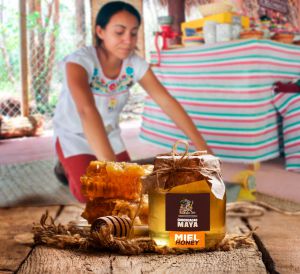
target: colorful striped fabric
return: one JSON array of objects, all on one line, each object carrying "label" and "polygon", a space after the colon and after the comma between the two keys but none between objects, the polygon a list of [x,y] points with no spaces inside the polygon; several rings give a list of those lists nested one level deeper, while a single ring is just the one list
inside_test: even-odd
[{"label": "colorful striped fabric", "polygon": [[286,170],[296,171],[300,172],[300,94],[296,93],[293,94],[279,93],[275,95],[273,103],[278,111],[282,117],[282,129],[283,135],[284,151],[286,162]]},{"label": "colorful striped fabric", "polygon": [[[299,94],[291,94],[280,97],[274,96],[273,89],[273,83],[277,81],[285,82],[300,78],[300,47],[275,42],[268,40],[245,40],[241,41],[164,51],[161,52],[161,66],[152,68],[161,82],[168,90],[182,105],[193,120],[215,154],[225,161],[251,163],[274,158],[279,155],[278,126],[278,110],[283,109],[288,120],[284,121],[286,155],[289,162],[288,169],[295,169],[300,168],[299,129],[300,117]],[[140,138],[158,145],[171,148],[177,139],[187,139],[183,132],[177,128],[174,124],[151,99],[147,98],[145,104]],[[152,54],[152,63],[156,62],[157,54]],[[294,101],[298,102],[298,109]]]}]

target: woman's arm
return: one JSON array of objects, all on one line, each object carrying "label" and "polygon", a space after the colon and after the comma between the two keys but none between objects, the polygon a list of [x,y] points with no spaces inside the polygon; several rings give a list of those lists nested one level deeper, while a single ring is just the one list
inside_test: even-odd
[{"label": "woman's arm", "polygon": [[148,70],[141,80],[139,82],[140,84],[161,108],[190,139],[195,146],[197,150],[207,150],[208,153],[212,154],[212,152],[199,132],[191,119],[187,114],[183,108],[178,102],[177,100],[172,97],[164,87],[158,80],[150,68]]},{"label": "woman's arm", "polygon": [[84,132],[89,144],[94,152],[97,159],[102,160],[116,161],[114,152],[111,146],[106,133],[104,124],[102,119],[96,107],[93,95],[89,86],[88,80],[88,76],[86,70],[81,66],[77,64],[73,63],[67,63],[66,68],[67,82],[79,114]]}]

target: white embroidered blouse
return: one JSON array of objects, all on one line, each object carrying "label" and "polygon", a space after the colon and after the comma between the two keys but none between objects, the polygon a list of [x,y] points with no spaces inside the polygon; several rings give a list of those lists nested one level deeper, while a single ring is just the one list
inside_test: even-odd
[{"label": "white embroidered blouse", "polygon": [[76,63],[82,66],[87,72],[91,90],[94,96],[97,108],[103,120],[109,140],[115,153],[117,154],[125,150],[125,147],[120,134],[119,121],[119,116],[129,97],[129,88],[143,77],[149,66],[147,62],[135,54],[130,55],[127,59],[123,60],[122,67],[119,76],[115,79],[106,78],[103,72],[94,47],[84,47],[69,55],[64,59],[62,64],[63,72],[63,82],[62,89],[53,119],[54,135],[55,141],[58,137],[65,158],[66,157],[82,154],[94,154],[85,138],[79,115],[67,84],[65,66],[69,62]]}]

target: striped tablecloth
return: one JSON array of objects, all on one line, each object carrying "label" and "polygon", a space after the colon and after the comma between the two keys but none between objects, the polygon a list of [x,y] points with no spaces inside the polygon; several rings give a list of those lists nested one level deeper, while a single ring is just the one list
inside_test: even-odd
[{"label": "striped tablecloth", "polygon": [[[295,169],[300,168],[300,94],[287,94],[274,96],[273,85],[276,81],[288,82],[300,78],[300,47],[275,42],[268,40],[242,40],[240,41],[165,51],[161,52],[161,66],[152,68],[161,82],[176,99],[180,102],[192,119],[216,155],[225,161],[250,163],[274,158],[279,155],[278,120],[278,113],[285,110],[284,131],[291,133],[284,136],[285,148],[289,148],[288,152],[292,161],[289,169]],[[142,126],[140,135],[142,139],[161,146],[171,148],[177,139],[188,139],[149,97],[145,103]],[[155,63],[157,56],[153,53],[151,62]]]}]

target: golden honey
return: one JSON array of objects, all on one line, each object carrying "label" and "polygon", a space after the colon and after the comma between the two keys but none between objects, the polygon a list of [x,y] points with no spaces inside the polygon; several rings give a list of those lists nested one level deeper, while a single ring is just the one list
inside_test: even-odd
[{"label": "golden honey", "polygon": [[183,141],[179,141],[186,145],[186,152],[180,154],[175,152],[178,141],[173,148],[173,152],[169,154],[159,155],[155,159],[153,172],[149,175],[143,181],[144,188],[147,189],[149,197],[149,216],[148,220],[150,237],[160,246],[166,246],[178,248],[208,249],[218,244],[225,237],[225,225],[226,203],[225,186],[221,177],[220,162],[218,158],[200,151],[192,153],[188,153],[188,144]]},{"label": "golden honey", "polygon": [[[214,246],[218,243],[224,238],[225,234],[225,223],[226,201],[225,197],[221,200],[222,199],[217,199],[211,191],[209,185],[206,180],[198,181],[174,187],[167,193],[208,193],[210,202],[210,230],[204,232],[205,248],[209,248]],[[166,231],[165,225],[166,223],[166,193],[151,191],[149,194],[149,226],[150,236],[158,245],[165,246],[169,246],[169,231]]]}]

